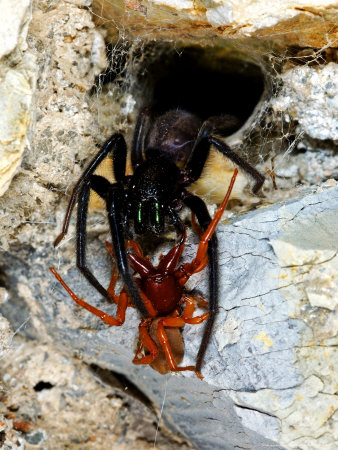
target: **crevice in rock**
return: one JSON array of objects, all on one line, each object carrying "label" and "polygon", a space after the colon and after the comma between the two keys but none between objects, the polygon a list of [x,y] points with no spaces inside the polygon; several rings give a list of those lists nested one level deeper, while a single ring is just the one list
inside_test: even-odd
[{"label": "crevice in rock", "polygon": [[136,399],[149,408],[154,411],[156,411],[152,401],[133,383],[125,376],[116,372],[106,369],[102,368],[95,364],[90,364],[89,368],[101,382],[112,387],[120,390],[124,392],[128,395]]},{"label": "crevice in rock", "polygon": [[266,415],[271,417],[276,418],[276,416],[275,415],[265,411],[251,407],[250,407],[236,403],[234,403],[234,406],[241,409],[255,412],[257,413]]}]

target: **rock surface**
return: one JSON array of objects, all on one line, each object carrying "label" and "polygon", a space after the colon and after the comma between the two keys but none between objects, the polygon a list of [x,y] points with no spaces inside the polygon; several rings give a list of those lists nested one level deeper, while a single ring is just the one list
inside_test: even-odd
[{"label": "rock surface", "polygon": [[287,113],[292,119],[297,121],[298,125],[301,130],[307,130],[309,137],[314,139],[338,141],[338,117],[337,113],[338,107],[338,64],[333,63],[329,63],[321,67],[300,67],[291,69],[287,71],[282,75],[283,83],[283,88],[272,104],[274,109],[279,112]]},{"label": "rock surface", "polygon": [[[2,363],[0,372],[3,376],[3,388],[0,392],[0,433],[3,431],[5,449],[32,448],[46,448],[105,449],[115,446],[124,450],[137,447],[143,450],[152,448],[156,433],[156,427],[158,420],[158,412],[152,404],[139,397],[133,391],[133,386],[125,380],[115,377],[107,372],[89,366],[81,361],[60,353],[51,345],[26,342],[21,339],[16,339],[13,346]],[[187,449],[187,445],[181,440],[176,439],[163,425],[156,437],[157,446],[166,450],[177,447]]]},{"label": "rock surface", "polygon": [[227,38],[245,38],[249,37],[274,41],[284,45],[294,45],[302,47],[313,47],[320,48],[327,45],[334,47],[337,37],[336,23],[338,11],[338,5],[336,0],[291,0],[271,3],[264,0],[200,0],[196,1],[188,0],[93,0],[92,9],[98,23],[105,25],[113,38],[118,34],[117,28],[121,27],[125,33],[139,36],[149,32],[167,37],[190,40],[196,38],[200,41],[204,38],[211,39],[216,37]]},{"label": "rock surface", "polygon": [[[316,445],[329,449],[334,445],[336,397],[335,390],[337,324],[335,320],[335,302],[331,292],[335,292],[337,276],[337,230],[335,225],[338,205],[338,188],[330,184],[315,193],[305,194],[296,200],[256,211],[219,228],[221,280],[220,312],[203,368],[204,382],[199,381],[192,375],[161,376],[148,367],[133,366],[131,362],[134,354],[138,320],[136,311],[129,309],[125,324],[120,328],[108,328],[88,312],[79,309],[45,270],[46,265],[59,266],[59,256],[21,250],[14,256],[5,255],[2,265],[13,289],[13,298],[24,299],[32,315],[31,323],[41,337],[47,338],[70,355],[76,351],[86,361],[128,376],[154,404],[160,407],[166,389],[163,417],[168,425],[199,448],[229,448],[273,444],[265,439],[271,439],[286,448],[307,448]],[[82,298],[91,299],[91,303],[109,313],[115,309],[101,302],[94,290],[90,289],[79,275],[64,252],[60,272]],[[201,335],[201,326],[185,326],[184,333],[186,350],[184,364],[194,363]],[[103,281],[109,280],[109,266],[106,260],[90,251],[91,263]],[[204,272],[192,278],[189,288],[204,292],[208,275]],[[13,307],[5,312],[14,324],[21,322],[26,313]],[[190,259],[197,246],[191,237],[185,257]],[[103,246],[102,238],[92,242],[92,249]],[[299,414],[310,418],[299,423]],[[212,436],[207,432],[212,421]],[[12,260],[15,256],[16,262],[15,271]]]},{"label": "rock surface", "polygon": [[[331,24],[336,8],[333,2],[305,4],[291,1],[283,4],[284,13],[261,3],[210,1],[161,1],[90,2],[86,0],[40,2],[21,1],[8,35],[0,33],[7,53],[1,60],[13,85],[1,84],[6,130],[12,133],[7,153],[14,156],[0,174],[4,191],[1,201],[0,306],[4,318],[0,320],[1,391],[4,420],[0,420],[0,442],[6,436],[6,445],[34,445],[51,446],[56,436],[74,448],[106,448],[107,439],[115,439],[120,448],[152,448],[161,405],[163,412],[158,448],[188,447],[188,440],[195,448],[308,448],[334,449],[336,439],[337,327],[336,317],[338,188],[334,180],[324,181],[337,175],[336,131],[337,65],[329,49],[308,51],[283,48],[280,53],[271,51],[271,45],[293,44],[308,46],[328,45],[335,31]],[[179,54],[183,45],[213,45],[231,59],[230,66],[243,57],[244,65],[253,60],[261,68],[266,90],[241,129],[226,141],[250,160],[250,152],[259,149],[257,166],[261,172],[274,171],[277,191],[269,178],[264,187],[265,199],[254,198],[247,190],[247,178],[243,175],[229,212],[218,230],[221,272],[220,295],[221,308],[203,369],[203,382],[188,374],[161,376],[148,367],[137,367],[131,364],[137,341],[138,313],[130,308],[123,328],[110,328],[74,304],[47,269],[53,264],[78,295],[110,313],[116,312],[87,283],[75,268],[74,221],[64,242],[57,250],[51,244],[60,230],[70,189],[100,145],[114,131],[124,132],[130,149],[133,127],[147,91],[137,77],[146,70],[144,54],[165,57],[169,40]],[[102,204],[93,200],[89,222],[89,260],[102,283],[108,284],[112,265],[103,243],[110,238]],[[95,11],[108,26],[108,36],[120,36],[120,41],[112,41],[112,54],[118,68],[107,85],[96,76],[107,66],[103,31],[96,28],[89,11]],[[203,326],[185,326],[184,333],[186,348],[184,364],[194,363]],[[212,170],[205,178],[206,190],[222,192],[234,167],[226,164],[223,172]],[[187,287],[207,297],[207,271],[193,276]],[[184,259],[192,259],[199,240],[190,231]],[[119,391],[121,385],[136,390],[130,398]],[[236,51],[225,37],[236,36]],[[153,48],[146,47],[149,39],[158,40]],[[21,154],[28,141],[28,146],[20,169]],[[112,172],[109,160],[102,173]],[[33,389],[41,382],[46,383],[41,391]],[[221,157],[215,164],[218,170],[224,163]],[[150,255],[154,259],[162,249],[158,248]],[[123,38],[133,36],[133,45]],[[9,92],[13,103],[6,101]],[[27,43],[25,39],[30,18]]]},{"label": "rock surface", "polygon": [[35,58],[33,54],[27,50],[26,38],[30,16],[30,0],[21,0],[14,3],[1,1],[0,5],[2,13],[0,20],[0,67],[1,71],[0,82],[0,198],[8,188],[12,179],[20,166],[23,153],[28,143],[27,134],[31,119],[33,97],[36,85],[37,69]]}]

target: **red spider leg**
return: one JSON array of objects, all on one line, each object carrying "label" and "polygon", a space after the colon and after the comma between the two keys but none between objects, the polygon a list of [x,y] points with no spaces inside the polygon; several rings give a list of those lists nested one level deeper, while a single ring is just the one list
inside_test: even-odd
[{"label": "red spider leg", "polygon": [[[118,277],[118,275],[115,264],[114,264],[111,278],[109,286],[107,289],[107,291],[113,299],[114,303],[118,304],[118,300],[119,298],[120,297],[115,294],[115,288]],[[106,242],[106,246],[109,253],[112,258],[114,258],[114,253],[111,245],[107,240]]]},{"label": "red spider leg", "polygon": [[[118,273],[115,264],[113,264],[113,269],[111,278],[110,283],[107,289],[107,291],[109,294],[113,299],[116,304],[118,303],[119,296],[115,294],[115,288],[118,277]],[[109,253],[112,258],[113,261],[114,259],[114,252],[111,244],[107,241],[105,242],[106,246]],[[127,295],[128,299],[128,307],[134,307],[134,305],[131,301],[131,300],[126,291],[124,287],[120,294],[124,293]]]},{"label": "red spider leg", "polygon": [[155,317],[159,314],[158,313],[147,296],[144,294],[142,290],[140,290],[140,294],[143,302],[148,312],[151,317]]},{"label": "red spider leg", "polygon": [[[150,336],[148,329],[151,321],[151,319],[142,320],[139,326],[139,335],[140,343],[137,350],[134,358],[132,362],[135,364],[151,364],[155,358],[158,352],[158,348]],[[142,355],[141,352],[145,347],[149,351],[149,355]]]},{"label": "red spider leg", "polygon": [[[179,328],[185,326],[186,320],[182,317],[172,317],[168,318],[164,318],[159,320],[157,329],[158,337],[160,343],[164,351],[167,362],[171,371],[194,371],[198,377],[198,378],[203,379],[202,375],[198,372],[196,370],[195,366],[178,367],[176,363],[165,329],[165,327],[172,327]],[[206,316],[204,320],[207,318]]]},{"label": "red spider leg", "polygon": [[178,276],[180,285],[183,285],[189,279],[191,275],[200,271],[205,267],[204,260],[207,254],[208,247],[208,243],[210,239],[215,231],[217,225],[225,209],[238,173],[238,169],[235,169],[232,177],[226,194],[220,206],[216,212],[212,220],[207,229],[204,233],[202,237],[195,257],[191,263],[187,263],[180,267],[175,275]]},{"label": "red spider leg", "polygon": [[[156,344],[158,348],[158,353],[156,357],[150,365],[153,369],[162,374],[170,372],[170,368],[167,360],[165,352],[162,345],[159,340],[158,335],[158,324],[161,318],[156,318],[152,323],[149,330],[149,334]],[[170,328],[170,327],[165,329],[166,334],[169,342],[170,349],[177,367],[182,361],[184,357],[184,342],[181,330],[181,328],[174,327]]]},{"label": "red spider leg", "polygon": [[[143,365],[149,364],[153,369],[162,374],[168,373],[171,369],[168,363],[166,355],[162,345],[158,339],[158,324],[161,319],[157,317],[154,321],[145,320],[139,327],[140,341],[133,362],[134,364]],[[167,330],[166,337],[168,332],[170,342],[169,346],[170,352],[172,356],[172,360],[181,362],[184,355],[184,344],[180,329],[176,327]],[[149,353],[144,356],[143,352],[144,347]],[[185,370],[195,370],[194,366]]]},{"label": "red spider leg", "polygon": [[182,302],[185,302],[186,304],[182,318],[184,319],[185,323],[192,324],[199,324],[206,320],[208,318],[209,314],[210,313],[205,313],[200,316],[192,317],[195,310],[196,304],[197,303],[207,308],[208,304],[205,300],[198,297],[191,297],[186,295],[182,298]]},{"label": "red spider leg", "polygon": [[[170,370],[163,348],[158,338],[158,323],[161,317],[150,320],[148,318],[148,324],[145,322],[142,326],[142,331],[140,331],[139,342],[133,362],[136,364],[149,364],[153,369],[162,374],[167,374]],[[180,328],[169,328],[166,332],[174,359],[178,364],[182,361],[184,354],[184,344]],[[144,354],[144,349],[148,350],[151,345],[151,354]],[[175,310],[172,314],[176,317],[180,314],[179,310]],[[155,354],[155,349],[154,344],[156,347],[157,351]]]},{"label": "red spider leg", "polygon": [[123,292],[118,296],[117,303],[117,307],[116,318],[94,307],[78,297],[75,294],[66,284],[61,277],[53,267],[50,267],[49,269],[75,302],[80,306],[93,314],[97,316],[104,322],[109,325],[114,326],[119,326],[123,324],[125,320],[125,312],[128,305],[128,298],[127,293]]},{"label": "red spider leg", "polygon": [[202,375],[198,372],[194,366],[178,367],[167,335],[168,331],[165,330],[165,327],[172,327],[176,328],[183,327],[185,323],[192,324],[199,324],[208,319],[209,313],[205,313],[200,316],[192,317],[194,312],[196,303],[198,303],[204,306],[208,306],[208,303],[204,300],[198,297],[191,297],[185,295],[181,301],[185,302],[186,306],[183,315],[180,317],[161,318],[158,323],[157,332],[159,341],[162,347],[168,364],[171,371],[194,371],[199,378],[202,379]]},{"label": "red spider leg", "polygon": [[183,236],[180,240],[167,254],[162,257],[157,268],[157,270],[161,273],[172,273],[177,265],[179,261],[182,256],[184,250],[184,246],[186,238],[186,231],[184,231],[184,235]]},{"label": "red spider leg", "polygon": [[135,364],[134,360],[139,361],[140,359],[139,355],[140,356],[143,357],[144,355],[142,353],[143,347],[144,349],[144,344],[140,341],[137,348],[133,361],[134,365]]},{"label": "red spider leg", "polygon": [[135,241],[127,241],[126,243],[126,247],[127,249],[131,247],[132,248],[133,248],[136,254],[141,257],[143,256],[143,253],[139,244]]}]

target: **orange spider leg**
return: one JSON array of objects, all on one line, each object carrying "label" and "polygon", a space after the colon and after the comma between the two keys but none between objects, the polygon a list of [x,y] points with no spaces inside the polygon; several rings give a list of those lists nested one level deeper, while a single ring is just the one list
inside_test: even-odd
[{"label": "orange spider leg", "polygon": [[238,169],[235,169],[232,177],[226,194],[220,206],[216,212],[211,222],[202,237],[195,257],[192,262],[183,265],[183,270],[188,278],[198,270],[204,259],[206,255],[208,247],[208,243],[210,239],[215,231],[217,225],[225,209],[231,193],[234,184],[238,173]]},{"label": "orange spider leg", "polygon": [[125,320],[125,312],[128,305],[128,298],[126,293],[121,293],[118,298],[117,307],[116,318],[113,317],[94,307],[83,300],[77,297],[74,292],[70,289],[57,272],[52,266],[49,269],[75,302],[80,306],[93,314],[97,316],[105,323],[112,326],[119,326],[123,324]]},{"label": "orange spider leg", "polygon": [[141,342],[139,342],[133,361],[134,364],[134,360],[138,360],[140,359],[139,356],[143,357],[145,355],[142,355],[142,351],[144,347],[143,343]]},{"label": "orange spider leg", "polygon": [[193,297],[187,296],[185,295],[182,299],[182,301],[186,303],[185,308],[183,313],[182,318],[187,324],[199,324],[206,320],[209,316],[209,313],[205,313],[199,316],[192,317],[195,310],[196,303],[198,303],[205,307],[209,304],[204,300],[198,297]]},{"label": "orange spider leg", "polygon": [[[126,248],[132,247],[134,249],[136,254],[142,257],[143,255],[141,248],[139,245],[136,241],[131,241],[131,240],[126,242]],[[113,259],[114,259],[114,252],[111,244],[107,241],[106,240],[106,244],[108,251]]]},{"label": "orange spider leg", "polygon": [[186,283],[191,276],[193,274],[197,273],[201,271],[207,266],[208,262],[208,256],[206,253],[202,261],[199,266],[195,269],[193,273],[191,273],[187,270],[187,266],[190,267],[190,264],[185,264],[179,268],[175,275],[176,276],[178,277],[178,283],[181,287],[182,286]]},{"label": "orange spider leg", "polygon": [[[113,265],[112,274],[111,278],[107,291],[111,297],[114,301],[115,304],[118,304],[119,300],[119,296],[115,294],[115,288],[118,277],[118,273],[116,269],[116,265],[114,263]],[[110,255],[114,261],[114,253],[113,249],[111,245],[107,240],[106,242],[106,246]],[[120,297],[123,293],[123,295],[127,295],[128,301],[128,307],[134,307],[125,289],[123,289],[120,294]]]},{"label": "orange spider leg", "polygon": [[141,289],[141,280],[138,278],[136,278],[135,281],[139,289],[140,294],[144,304],[145,305],[148,312],[151,317],[156,317],[158,313],[156,309],[153,306],[151,302],[144,292]]},{"label": "orange spider leg", "polygon": [[115,264],[113,267],[111,279],[109,285],[107,289],[107,291],[112,298],[116,304],[118,304],[119,298],[119,296],[115,294],[115,287],[118,277],[118,275]]},{"label": "orange spider leg", "polygon": [[171,371],[194,371],[199,379],[203,379],[202,375],[198,372],[196,370],[195,366],[178,367],[175,361],[169,342],[167,335],[165,331],[165,327],[183,327],[185,324],[185,320],[179,316],[178,318],[170,317],[171,318],[166,318],[159,320],[158,325],[158,335],[159,341],[164,351],[167,362]]},{"label": "orange spider leg", "polygon": [[195,303],[196,305],[196,303],[200,306],[206,308],[208,308],[209,305],[207,301],[204,299],[200,297],[196,296],[195,296],[193,297],[192,297]]},{"label": "orange spider leg", "polygon": [[137,255],[141,257],[143,256],[143,253],[139,244],[135,241],[127,241],[126,244],[126,248],[132,247]]},{"label": "orange spider leg", "polygon": [[[155,358],[158,352],[158,348],[154,342],[151,338],[148,330],[150,323],[150,319],[142,320],[139,326],[139,335],[140,343],[138,347],[137,351],[133,360],[133,364],[151,364]],[[145,348],[151,353],[147,355],[141,355],[142,348]]]},{"label": "orange spider leg", "polygon": [[107,241],[105,241],[106,246],[109,253],[112,258],[113,260],[114,258],[114,252],[111,244]]},{"label": "orange spider leg", "polygon": [[143,257],[150,262],[152,261],[148,255],[144,257],[143,254],[142,250],[139,244],[135,241],[127,241],[126,244],[126,248],[132,247],[135,251],[136,255],[140,256],[138,257]]}]

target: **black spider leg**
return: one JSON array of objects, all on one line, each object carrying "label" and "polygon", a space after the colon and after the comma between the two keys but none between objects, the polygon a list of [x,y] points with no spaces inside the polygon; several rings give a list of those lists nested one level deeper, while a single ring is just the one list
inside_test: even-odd
[{"label": "black spider leg", "polygon": [[211,144],[213,144],[221,153],[254,178],[255,184],[252,190],[255,195],[260,190],[265,180],[265,177],[259,173],[256,169],[239,156],[225,143],[221,140],[211,135],[214,128],[218,128],[216,123],[214,127],[211,119],[204,122],[200,130],[190,155],[185,168],[187,174],[191,182],[195,181],[200,177],[209,153]]},{"label": "black spider leg", "polygon": [[[94,171],[98,164],[99,157],[113,149],[113,161],[114,173],[117,183],[117,187],[124,180],[126,164],[126,145],[123,137],[117,137],[120,135],[115,135],[115,141],[109,140],[107,145],[99,153],[89,166],[85,173],[89,174],[85,177],[80,177],[85,180],[80,185],[81,179],[80,179],[73,191],[72,198],[77,187],[80,186],[80,190],[78,202],[77,219],[77,267],[90,283],[96,288],[98,292],[111,302],[113,301],[108,292],[101,284],[87,266],[86,255],[87,233],[86,228],[87,224],[88,206],[91,188],[107,202],[110,189],[112,185],[103,177],[92,175],[89,173]],[[116,143],[116,137],[118,140]]]},{"label": "black spider leg", "polygon": [[[218,243],[216,235],[214,232],[208,244],[209,270],[209,316],[205,325],[200,347],[197,356],[196,367],[196,371],[200,372],[206,350],[211,337],[214,324],[218,311],[218,261],[217,257]],[[206,230],[212,219],[203,200],[197,196],[193,195],[186,191],[183,191],[182,200],[191,210],[196,216],[202,229]]]},{"label": "black spider leg", "polygon": [[108,292],[100,283],[87,266],[86,255],[87,232],[86,230],[90,189],[92,188],[101,195],[97,190],[93,184],[93,178],[100,178],[110,185],[110,184],[105,178],[93,176],[83,184],[79,195],[77,219],[77,248],[76,263],[78,268],[85,277],[96,290],[110,302],[113,301]]},{"label": "black spider leg", "polygon": [[103,177],[91,175],[91,186],[101,197],[105,199],[108,214],[108,218],[111,231],[112,241],[116,262],[118,267],[118,271],[122,278],[124,283],[127,287],[128,293],[135,307],[139,310],[143,317],[148,317],[149,314],[143,302],[137,286],[131,274],[125,242],[124,230],[125,218],[126,212],[124,206],[126,199],[124,188],[124,183],[127,178],[125,174],[126,166],[127,150],[125,145],[121,146],[115,146],[113,150],[114,172],[116,183],[111,184]]},{"label": "black spider leg", "polygon": [[169,218],[176,229],[177,234],[180,235],[180,243],[183,243],[185,239],[185,228],[184,224],[174,209],[168,206],[167,210]]},{"label": "black spider leg", "polygon": [[143,317],[149,317],[149,314],[142,299],[138,288],[131,274],[125,242],[124,231],[124,222],[123,205],[125,196],[122,187],[115,184],[110,188],[107,200],[107,205],[108,217],[110,226],[115,257],[118,266],[118,270],[127,288],[130,297],[134,305],[140,312]]},{"label": "black spider leg", "polygon": [[[86,170],[77,183],[73,191],[68,207],[62,232],[56,240],[55,245],[60,241],[67,231],[71,214],[78,196],[77,233],[77,266],[86,278],[110,303],[112,300],[107,290],[100,283],[87,266],[86,257],[86,250],[87,236],[86,229],[90,191],[92,187],[107,203],[108,193],[112,186],[105,178],[93,175],[92,174],[110,151],[114,150],[113,156],[115,177],[119,184],[123,181],[125,176],[126,156],[126,145],[123,136],[119,134],[115,134],[111,138],[107,140],[104,146],[90,163]],[[127,274],[125,282],[131,293],[132,298],[143,314],[145,305],[138,306],[138,299],[134,300],[136,296],[140,297],[138,291],[135,295],[135,286],[130,283]]]},{"label": "black spider leg", "polygon": [[[92,175],[87,185],[106,201],[106,205],[108,214],[108,218],[111,231],[112,241],[116,262],[118,267],[118,271],[122,278],[132,302],[144,317],[148,317],[149,314],[143,302],[136,284],[133,279],[130,270],[126,248],[124,234],[124,212],[123,205],[125,197],[122,183],[118,182],[111,185],[108,180],[100,176]],[[108,293],[100,284],[92,274],[90,274],[90,279],[85,275],[87,278],[96,288],[102,294],[107,298]],[[119,162],[116,167],[123,168],[123,163]],[[84,223],[81,230],[83,235],[86,228]],[[122,177],[121,173],[115,177],[121,181]],[[85,241],[80,249],[85,248]],[[103,294],[102,289],[107,294]],[[85,253],[84,258],[85,261]]]},{"label": "black spider leg", "polygon": [[126,180],[126,174],[125,176],[127,152],[126,146],[118,148],[115,146],[113,155],[114,165],[114,174],[117,182],[107,189],[106,204],[114,251],[119,273],[127,287],[128,293],[134,305],[140,312],[143,317],[149,317],[149,314],[142,299],[138,288],[131,274],[126,247],[124,232],[126,212],[124,206],[126,199],[123,184]]},{"label": "black spider leg", "polygon": [[131,154],[131,161],[134,172],[137,167],[144,162],[144,152],[145,140],[147,133],[149,129],[150,121],[150,112],[149,108],[143,108],[139,115],[137,123],[135,128],[132,147]]},{"label": "black spider leg", "polygon": [[71,216],[73,210],[77,199],[85,182],[89,180],[90,176],[94,173],[96,169],[103,160],[113,148],[125,148],[126,146],[124,138],[121,134],[115,134],[108,139],[100,150],[90,163],[85,171],[78,181],[73,189],[66,213],[63,225],[62,231],[55,241],[53,246],[57,246],[66,234],[67,233]]},{"label": "black spider leg", "polygon": [[220,152],[228,158],[234,163],[241,168],[255,179],[255,183],[252,189],[253,194],[257,194],[258,193],[265,181],[265,177],[262,175],[252,166],[230,149],[230,148],[226,143],[219,139],[214,136],[209,137],[209,142],[214,145]]}]

